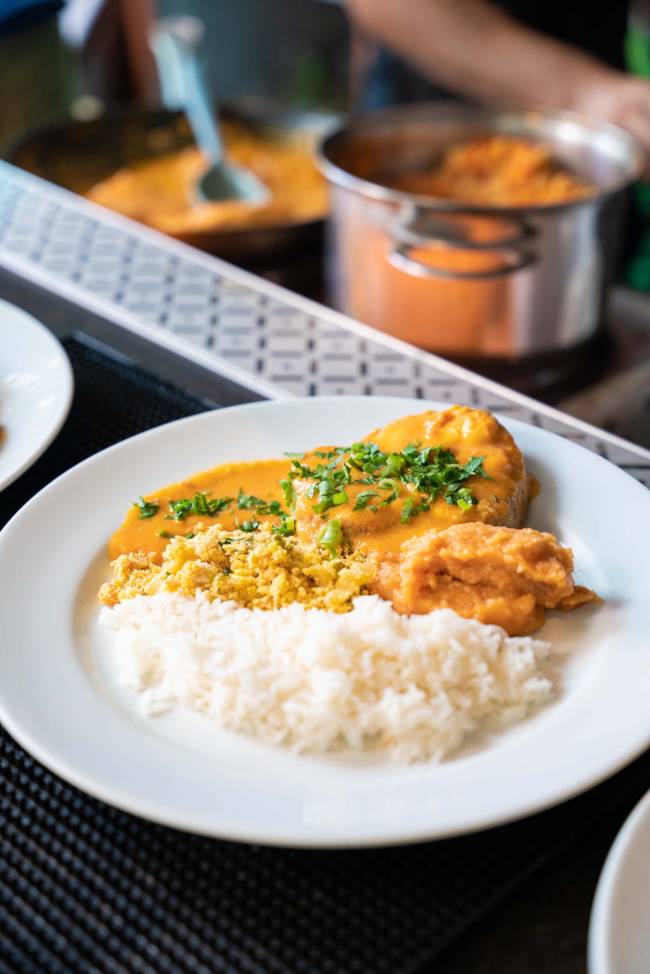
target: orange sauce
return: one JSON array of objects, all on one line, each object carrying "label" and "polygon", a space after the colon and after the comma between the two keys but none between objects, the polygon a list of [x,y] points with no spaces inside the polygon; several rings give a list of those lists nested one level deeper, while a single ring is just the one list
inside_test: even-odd
[{"label": "orange sauce", "polygon": [[[346,540],[355,548],[382,558],[396,556],[403,542],[432,530],[440,531],[453,525],[472,521],[519,526],[525,517],[528,494],[528,484],[523,457],[509,434],[489,412],[455,405],[441,412],[429,411],[402,418],[370,433],[365,439],[387,453],[398,453],[408,445],[441,446],[451,450],[459,463],[464,464],[473,456],[483,457],[483,468],[487,477],[471,477],[470,487],[478,503],[465,510],[438,497],[428,509],[402,522],[402,513],[411,496],[409,485],[398,484],[398,497],[388,505],[379,504],[387,492],[378,490],[376,509],[355,510],[357,494],[369,488],[368,484],[352,482],[346,488],[348,501],[330,509],[325,518],[314,511],[315,499],[306,492],[311,481],[295,479],[296,503],[295,513],[296,533],[304,541],[315,543],[330,517],[340,521]],[[236,499],[240,491],[254,495],[267,503],[274,500],[288,510],[279,481],[287,477],[291,466],[289,458],[227,463],[199,473],[146,495],[144,499],[159,506],[154,516],[143,518],[137,504],[130,507],[122,524],[109,540],[109,555],[112,560],[119,555],[139,551],[161,555],[171,535],[192,533],[198,525],[218,524],[229,530],[248,520],[280,522],[278,516],[260,514],[254,509],[240,509],[235,502],[214,516],[191,515],[181,521],[172,519],[169,502],[193,498],[198,491],[213,499],[225,497]],[[328,461],[309,452],[300,461],[311,468]]]},{"label": "orange sauce", "polygon": [[207,525],[217,523],[228,529],[236,528],[237,523],[254,518],[261,523],[270,520],[277,522],[277,518],[259,514],[253,510],[238,509],[234,504],[214,517],[191,515],[179,522],[170,517],[169,500],[192,499],[197,492],[206,493],[210,498],[231,497],[236,499],[240,489],[268,502],[276,500],[284,504],[279,481],[288,475],[289,460],[271,460],[228,463],[196,474],[146,495],[145,500],[159,505],[156,513],[151,517],[142,519],[137,505],[130,507],[121,526],[112,536],[109,542],[109,556],[111,561],[119,555],[139,551],[152,553],[160,558],[169,538],[161,535],[161,531],[173,536],[194,532],[198,524]]}]

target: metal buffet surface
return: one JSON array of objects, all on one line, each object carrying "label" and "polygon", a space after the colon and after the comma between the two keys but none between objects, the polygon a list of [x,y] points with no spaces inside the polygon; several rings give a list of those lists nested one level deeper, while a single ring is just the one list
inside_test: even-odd
[{"label": "metal buffet surface", "polygon": [[2,161],[0,165],[0,266],[210,370],[226,375],[253,391],[272,398],[295,395],[372,394],[412,396],[478,406],[509,415],[561,434],[599,453],[650,487],[650,452],[572,418],[552,408],[357,323],[333,311],[92,204]]}]

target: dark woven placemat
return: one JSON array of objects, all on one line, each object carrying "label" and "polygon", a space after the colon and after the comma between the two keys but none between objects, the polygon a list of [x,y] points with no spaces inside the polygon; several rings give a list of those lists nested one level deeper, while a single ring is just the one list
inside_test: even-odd
[{"label": "dark woven placemat", "polygon": [[[149,824],[89,798],[44,769],[0,730],[0,974],[216,974],[220,972],[255,972],[273,974],[406,974],[429,968],[441,951],[534,870],[618,805],[623,813],[650,784],[650,759],[646,756],[600,787],[554,810],[512,825],[461,839],[397,849],[351,852],[310,852],[268,849],[206,839]],[[75,371],[76,391],[71,415],[59,437],[39,462],[0,496],[0,525],[50,479],[98,449],[156,424],[201,411],[205,404],[75,340],[65,343]]]}]

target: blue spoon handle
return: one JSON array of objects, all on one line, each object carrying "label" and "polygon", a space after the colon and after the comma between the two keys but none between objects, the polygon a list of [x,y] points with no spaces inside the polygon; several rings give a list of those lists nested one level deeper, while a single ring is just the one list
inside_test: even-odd
[{"label": "blue spoon handle", "polygon": [[212,165],[220,165],[223,155],[223,147],[211,100],[206,87],[204,78],[197,54],[198,47],[203,35],[203,24],[195,17],[181,16],[158,19],[150,32],[150,44],[156,60],[160,77],[163,101],[167,108],[184,109],[191,127],[195,140]]}]

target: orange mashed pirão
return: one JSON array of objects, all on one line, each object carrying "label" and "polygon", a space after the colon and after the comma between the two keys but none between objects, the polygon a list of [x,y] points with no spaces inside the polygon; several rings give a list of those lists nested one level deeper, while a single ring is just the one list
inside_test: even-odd
[{"label": "orange mashed pir\u00e3o", "polygon": [[137,595],[176,590],[191,597],[201,591],[211,599],[233,599],[245,605],[274,609],[294,600],[310,607],[349,611],[353,597],[364,592],[379,594],[405,615],[449,607],[461,616],[500,626],[512,635],[526,635],[541,626],[547,609],[568,610],[599,599],[592,592],[573,583],[573,554],[549,534],[522,527],[536,486],[511,435],[489,412],[456,405],[440,412],[429,411],[400,419],[370,433],[364,440],[346,447],[323,447],[284,459],[227,463],[137,499],[108,544],[113,576],[100,591],[100,599],[109,606]]}]

